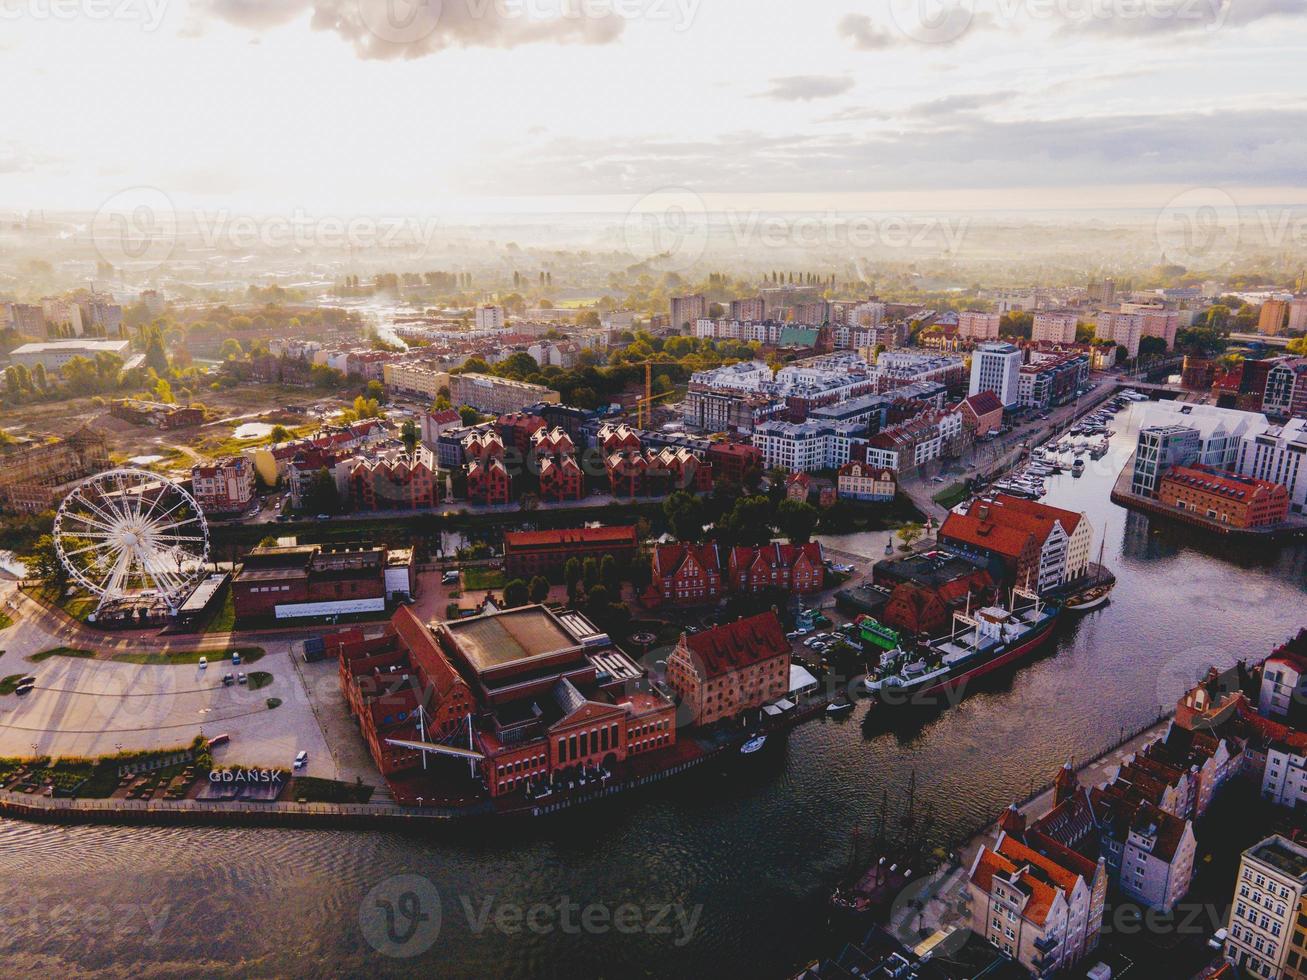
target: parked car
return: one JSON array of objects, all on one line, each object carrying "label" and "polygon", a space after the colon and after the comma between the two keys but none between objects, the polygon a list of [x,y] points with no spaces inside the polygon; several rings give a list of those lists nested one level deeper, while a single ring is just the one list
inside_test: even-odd
[{"label": "parked car", "polygon": [[308,757],[307,751],[302,750],[295,756],[294,763],[294,769],[302,769],[306,765]]},{"label": "parked car", "polygon": [[242,661],[241,659],[241,655],[239,651],[232,651],[231,662],[234,665],[240,665]]},{"label": "parked car", "polygon": [[444,573],[441,580],[444,585],[454,584],[458,582],[460,574],[458,570],[449,570]]},{"label": "parked car", "polygon": [[206,656],[201,656],[198,661],[198,668],[202,670],[207,668],[208,662]]},{"label": "parked car", "polygon": [[226,673],[223,677],[222,682],[224,686],[232,686],[235,682],[235,676],[231,673]]},{"label": "parked car", "polygon": [[242,685],[247,683],[248,679],[247,675],[243,672],[239,672],[237,675],[237,683]]},{"label": "parked car", "polygon": [[230,740],[230,734],[224,733],[213,737],[207,742],[209,749],[228,743]]}]

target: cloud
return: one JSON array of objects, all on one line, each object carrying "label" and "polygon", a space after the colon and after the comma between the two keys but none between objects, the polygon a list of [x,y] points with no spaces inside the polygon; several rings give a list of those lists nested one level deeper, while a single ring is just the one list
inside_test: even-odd
[{"label": "cloud", "polygon": [[[702,192],[767,192],[800,186],[811,192],[841,192],[1169,184],[1167,185],[1307,187],[1301,161],[1307,154],[1307,108],[1271,108],[1222,115],[1202,112],[1087,116],[1052,119],[993,120],[976,113],[934,118],[928,115],[906,117],[881,130],[791,136],[747,131],[708,140],[555,140],[490,155],[491,164],[465,176],[475,192],[498,193],[507,184],[526,194],[643,193],[654,187],[683,186]],[[1225,149],[1220,155],[1209,152],[1216,133]]]},{"label": "cloud", "polygon": [[903,38],[876,25],[869,16],[860,14],[848,14],[841,19],[837,28],[838,35],[848,41],[857,50],[881,50],[892,46]]},{"label": "cloud", "polygon": [[[1300,0],[1173,0],[1144,7],[1131,0],[1114,0],[1103,5],[1104,15],[1069,16],[1064,11],[1061,16],[1063,23],[1058,32],[1063,36],[1083,34],[1120,37],[1145,37],[1194,31],[1213,33],[1229,28],[1240,28],[1273,18],[1304,17],[1307,13],[1307,5]],[[1074,6],[1067,9],[1079,11],[1082,7]]]},{"label": "cloud", "polygon": [[207,12],[229,23],[252,30],[265,30],[283,26],[309,11],[312,29],[331,32],[351,44],[359,58],[388,60],[421,58],[454,46],[507,48],[536,43],[606,44],[618,39],[626,23],[616,11],[595,7],[595,12],[542,18],[527,16],[528,6],[517,7],[488,0],[207,0]]},{"label": "cloud", "polygon": [[759,93],[756,97],[773,99],[781,101],[807,101],[833,97],[849,91],[855,84],[851,77],[805,75],[784,77],[772,79],[769,87],[766,91]]},{"label": "cloud", "polygon": [[985,93],[965,94],[954,94],[914,105],[908,110],[908,114],[921,117],[936,117],[975,112],[1013,100],[1021,94],[1015,91],[998,91]]}]

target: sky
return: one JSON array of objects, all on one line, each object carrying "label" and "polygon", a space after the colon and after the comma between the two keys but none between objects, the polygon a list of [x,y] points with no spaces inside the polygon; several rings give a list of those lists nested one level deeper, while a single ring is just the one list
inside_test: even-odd
[{"label": "sky", "polygon": [[100,209],[142,194],[164,195],[177,206],[278,212],[435,214],[482,209],[604,211],[684,188],[716,207],[972,209],[1164,207],[1177,194],[1226,195],[1241,206],[1307,200],[1307,101],[1301,81],[1307,10],[1301,0],[295,0],[0,0],[0,208]]}]

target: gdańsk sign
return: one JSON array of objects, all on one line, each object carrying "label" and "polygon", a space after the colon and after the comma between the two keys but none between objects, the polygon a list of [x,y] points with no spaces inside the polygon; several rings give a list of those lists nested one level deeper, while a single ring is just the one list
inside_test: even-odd
[{"label": "gda\u0144sk sign", "polygon": [[284,774],[283,770],[257,769],[228,769],[224,770],[214,770],[209,773],[210,782],[233,783],[273,783],[282,781]]}]

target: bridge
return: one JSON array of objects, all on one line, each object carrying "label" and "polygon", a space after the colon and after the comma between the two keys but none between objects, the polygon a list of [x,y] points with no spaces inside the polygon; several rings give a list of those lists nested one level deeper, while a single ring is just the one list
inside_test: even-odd
[{"label": "bridge", "polygon": [[1244,333],[1232,332],[1229,336],[1230,340],[1237,343],[1249,345],[1259,344],[1269,347],[1286,348],[1293,338],[1285,336],[1272,336],[1253,333]]}]

